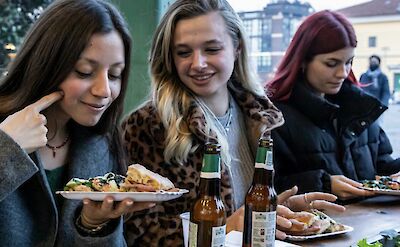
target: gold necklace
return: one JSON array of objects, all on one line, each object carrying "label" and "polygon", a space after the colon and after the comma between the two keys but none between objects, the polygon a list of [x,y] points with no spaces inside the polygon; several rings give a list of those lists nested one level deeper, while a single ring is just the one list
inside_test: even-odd
[{"label": "gold necklace", "polygon": [[66,139],[62,142],[63,143],[57,146],[51,146],[50,144],[46,143],[46,147],[52,150],[53,154],[53,158],[57,157],[56,156],[56,150],[61,148],[65,146],[68,143],[69,139],[69,135],[66,136],[68,137],[64,138]]}]

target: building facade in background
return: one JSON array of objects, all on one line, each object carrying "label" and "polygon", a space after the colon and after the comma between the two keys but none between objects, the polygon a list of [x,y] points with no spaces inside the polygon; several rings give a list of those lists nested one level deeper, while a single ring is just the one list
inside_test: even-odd
[{"label": "building facade in background", "polygon": [[365,3],[338,10],[337,11],[347,16],[354,26],[357,36],[358,42],[356,50],[356,56],[353,65],[354,72],[357,78],[368,69],[368,57],[375,54],[381,57],[381,70],[388,76],[390,88],[396,98],[396,101],[400,101],[400,12],[400,0],[373,0]]},{"label": "building facade in background", "polygon": [[246,12],[239,12],[238,14],[241,18],[244,24],[249,40],[249,48],[253,63],[256,67],[259,77],[264,81],[271,79],[292,38],[303,18],[314,12],[314,10],[309,3],[302,3],[296,0],[290,2],[286,0],[275,0],[265,6],[263,10]]}]

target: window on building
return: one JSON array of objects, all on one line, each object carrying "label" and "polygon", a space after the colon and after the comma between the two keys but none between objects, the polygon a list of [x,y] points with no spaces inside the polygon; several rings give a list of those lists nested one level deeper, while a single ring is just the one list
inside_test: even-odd
[{"label": "window on building", "polygon": [[260,72],[268,72],[272,62],[271,56],[269,55],[262,55],[264,56],[259,56],[257,59],[257,71]]},{"label": "window on building", "polygon": [[370,36],[368,39],[368,47],[376,47],[376,36]]},{"label": "window on building", "polygon": [[263,36],[261,41],[262,43],[261,51],[263,52],[267,52],[271,51],[271,36],[269,35],[267,36]]}]

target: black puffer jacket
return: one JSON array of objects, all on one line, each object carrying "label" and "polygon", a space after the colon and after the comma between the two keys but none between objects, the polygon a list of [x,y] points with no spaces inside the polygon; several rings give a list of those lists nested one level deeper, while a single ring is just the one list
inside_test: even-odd
[{"label": "black puffer jacket", "polygon": [[[373,179],[376,174],[385,175],[392,174],[400,170],[400,159],[395,160],[391,157],[392,147],[384,131],[374,122],[382,113],[387,108],[374,98],[364,93],[360,89],[346,81],[338,94],[324,98],[312,93],[305,83],[296,83],[291,96],[287,102],[273,102],[282,111],[285,119],[285,124],[273,131],[276,173],[275,178],[276,189],[280,192],[295,185],[299,186],[299,193],[314,191],[330,192],[330,175],[343,175],[354,180]],[[333,125],[337,121],[337,128]]]}]

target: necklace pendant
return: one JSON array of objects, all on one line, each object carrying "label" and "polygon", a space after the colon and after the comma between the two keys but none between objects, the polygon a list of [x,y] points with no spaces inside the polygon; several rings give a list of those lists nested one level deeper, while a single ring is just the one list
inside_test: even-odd
[{"label": "necklace pendant", "polygon": [[53,158],[57,157],[56,156],[56,150],[54,149],[52,149],[53,154]]}]

